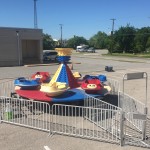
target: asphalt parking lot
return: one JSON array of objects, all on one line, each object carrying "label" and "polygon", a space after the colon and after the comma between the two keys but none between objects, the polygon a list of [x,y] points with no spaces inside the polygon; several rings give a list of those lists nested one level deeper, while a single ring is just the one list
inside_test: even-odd
[{"label": "asphalt parking lot", "polygon": [[[2,123],[0,125],[0,149],[3,150],[99,150],[99,149],[103,150],[105,149],[120,150],[124,149],[125,150],[139,150],[144,149],[139,147],[127,146],[121,147],[118,145],[96,141],[78,138],[66,136],[58,135],[53,135],[52,137],[48,136],[48,133],[36,130],[26,128],[8,124]],[[95,75],[104,74],[108,77],[120,81],[121,87],[122,90],[122,81],[123,75],[127,73],[140,72],[147,72],[149,78],[150,74],[150,59],[132,58],[119,57],[104,56],[100,55],[103,53],[107,53],[107,51],[99,51],[92,54],[81,54],[83,55],[77,53],[73,54],[72,58],[73,66],[73,72],[79,71],[82,75],[89,74]],[[58,68],[58,64],[52,64],[44,66],[35,66],[27,67],[23,66],[19,67],[0,67],[0,82],[14,78],[22,76],[29,76],[34,73],[38,71],[48,71],[52,76]],[[127,81],[125,84],[125,89],[126,93],[134,97],[145,104],[145,81],[142,79],[140,80]],[[105,71],[105,66],[113,66],[113,72],[109,72]],[[148,93],[148,106],[150,109],[150,93]],[[148,91],[150,86],[148,81]]]}]

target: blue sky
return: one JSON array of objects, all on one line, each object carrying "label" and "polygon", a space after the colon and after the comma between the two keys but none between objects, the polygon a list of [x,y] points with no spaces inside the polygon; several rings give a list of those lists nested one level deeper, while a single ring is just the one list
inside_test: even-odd
[{"label": "blue sky", "polygon": [[[88,39],[99,31],[104,32],[108,34],[111,30],[112,26],[112,20],[109,19],[115,18],[115,30],[122,26],[126,26],[128,22],[132,26],[138,28],[150,26],[150,0],[38,0],[37,3],[38,29],[39,28],[43,29],[43,32],[50,34],[53,38],[60,39],[60,25],[58,24],[63,24],[62,30],[63,32],[63,39],[67,39],[71,38],[75,35],[78,36],[82,36]],[[0,27],[13,27],[34,28],[34,17],[33,0],[0,0]]]}]

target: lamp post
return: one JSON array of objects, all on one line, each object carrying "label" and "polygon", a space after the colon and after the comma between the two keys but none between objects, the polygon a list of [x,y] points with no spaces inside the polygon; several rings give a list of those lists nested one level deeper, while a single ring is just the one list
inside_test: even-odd
[{"label": "lamp post", "polygon": [[61,35],[60,39],[61,41],[61,48],[63,44],[62,43],[62,28],[63,24],[58,24],[60,25]]},{"label": "lamp post", "polygon": [[19,31],[16,31],[17,39],[17,47],[18,59],[18,64],[20,67],[21,64],[21,62],[20,59],[21,61],[20,56],[20,41],[19,43],[20,38]]}]

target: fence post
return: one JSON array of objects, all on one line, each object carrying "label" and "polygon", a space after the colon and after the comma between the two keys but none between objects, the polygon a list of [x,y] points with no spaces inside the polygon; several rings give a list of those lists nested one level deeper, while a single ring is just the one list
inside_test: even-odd
[{"label": "fence post", "polygon": [[52,137],[54,133],[53,131],[54,129],[53,130],[54,125],[53,118],[53,105],[51,106],[50,104],[49,106],[48,110],[49,108],[48,114],[50,118],[49,131],[49,135],[48,136]]},{"label": "fence post", "polygon": [[125,120],[125,114],[122,110],[120,113],[120,146],[124,146],[125,142],[125,136],[124,132]]},{"label": "fence post", "polygon": [[[146,136],[146,120],[143,121],[142,132],[142,140],[145,140]],[[147,107],[145,105],[144,112],[145,116],[146,114],[146,119],[147,117]]]},{"label": "fence post", "polygon": [[2,115],[1,114],[2,114],[0,109],[0,124],[2,123]]},{"label": "fence post", "polygon": [[2,122],[2,106],[3,108],[2,104],[3,105],[1,97],[1,94],[0,97],[1,105],[0,103],[1,107],[0,105],[0,125]]},{"label": "fence post", "polygon": [[120,105],[120,91],[118,91],[118,107],[121,108]]}]

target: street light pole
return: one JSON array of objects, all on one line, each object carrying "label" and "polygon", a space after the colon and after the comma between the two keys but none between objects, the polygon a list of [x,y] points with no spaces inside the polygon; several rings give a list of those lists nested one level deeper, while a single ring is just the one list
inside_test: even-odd
[{"label": "street light pole", "polygon": [[20,38],[19,31],[16,31],[17,39],[17,47],[18,59],[18,64],[20,67],[21,63],[20,52],[20,41],[19,43]]},{"label": "street light pole", "polygon": [[61,35],[61,39],[60,37],[61,43],[61,48],[63,44],[62,43],[62,28],[63,24],[58,24],[60,25]]}]

